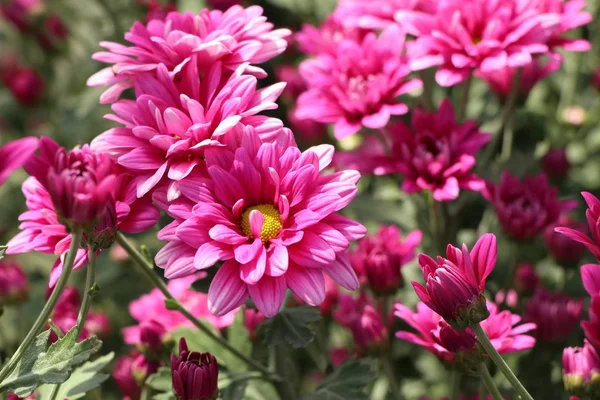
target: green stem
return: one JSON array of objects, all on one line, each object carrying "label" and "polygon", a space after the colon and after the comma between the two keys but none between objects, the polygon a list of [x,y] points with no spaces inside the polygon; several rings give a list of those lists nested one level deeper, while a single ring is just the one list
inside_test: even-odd
[{"label": "green stem", "polygon": [[457,121],[462,122],[466,115],[467,108],[469,100],[471,87],[472,85],[473,74],[471,71],[463,85],[461,97],[461,101],[457,116]]},{"label": "green stem", "polygon": [[433,111],[435,107],[434,106],[432,87],[433,87],[431,78],[430,73],[424,70],[418,72],[420,78],[423,84],[422,102],[426,110]]},{"label": "green stem", "polygon": [[429,210],[430,226],[432,242],[432,248],[436,253],[440,254],[444,253],[446,243],[444,243],[444,235],[443,228],[442,213],[440,209],[440,203],[433,198],[433,193],[428,191]]},{"label": "green stem", "polygon": [[496,350],[492,344],[484,330],[481,328],[480,324],[475,324],[473,328],[480,343],[492,360],[508,380],[511,384],[519,396],[520,396],[525,400],[534,400],[532,396],[528,392],[518,379],[504,360]]},{"label": "green stem", "polygon": [[494,400],[503,400],[503,398],[491,376],[487,367],[484,363],[480,363],[479,368],[478,367],[481,380],[487,389],[488,393],[492,396]]},{"label": "green stem", "polygon": [[289,355],[287,351],[287,347],[284,345],[276,345],[272,349],[271,361],[275,370],[276,371],[283,371],[283,379],[275,383],[275,387],[281,399],[290,400],[296,400],[297,396],[293,381],[293,376],[290,367],[285,364],[290,362]]},{"label": "green stem", "polygon": [[54,385],[53,389],[50,395],[49,400],[56,400],[56,396],[58,395],[58,392],[61,386],[61,383]]},{"label": "green stem", "polygon": [[76,255],[81,239],[81,232],[73,232],[71,238],[71,244],[64,263],[60,278],[57,283],[48,300],[31,328],[23,341],[10,359],[0,372],[0,383],[9,375],[23,356],[25,352],[45,325],[57,302],[67,283],[73,268]]},{"label": "green stem", "polygon": [[88,265],[85,286],[85,290],[84,295],[78,317],[76,326],[77,328],[77,333],[76,337],[79,337],[83,329],[91,304],[92,294],[95,283],[96,264],[97,256],[96,251],[90,248],[88,251]]},{"label": "green stem", "polygon": [[381,365],[388,379],[389,386],[389,390],[394,398],[397,400],[402,400],[403,398],[400,387],[397,381],[391,361],[389,357],[389,352],[382,352],[380,360],[381,361]]},{"label": "green stem", "polygon": [[450,392],[449,390],[450,398],[452,400],[458,400],[460,395],[461,379],[461,374],[458,370],[454,369],[451,370],[450,383]]},{"label": "green stem", "polygon": [[510,288],[514,285],[515,279],[516,271],[519,260],[519,248],[520,250],[519,242],[510,240],[511,246],[509,266],[506,277],[504,285],[504,293],[506,297]]},{"label": "green stem", "polygon": [[273,380],[280,380],[279,376],[275,374],[259,363],[249,358],[243,354],[221,337],[217,336],[194,316],[171,294],[163,280],[153,272],[153,264],[146,259],[127,239],[121,232],[118,232],[116,240],[130,256],[135,262],[139,269],[163,294],[166,298],[172,301],[172,305],[183,315],[189,320],[202,332],[217,342],[243,362],[255,369],[270,377]]}]

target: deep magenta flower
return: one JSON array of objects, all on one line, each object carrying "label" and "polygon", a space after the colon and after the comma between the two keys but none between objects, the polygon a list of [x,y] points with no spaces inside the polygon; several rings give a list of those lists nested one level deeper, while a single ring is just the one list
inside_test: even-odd
[{"label": "deep magenta flower", "polygon": [[563,379],[566,389],[570,392],[586,398],[596,398],[598,394],[598,383],[600,379],[600,358],[596,350],[592,347],[588,341],[584,341],[584,347],[569,347],[564,349],[562,358],[563,370]]},{"label": "deep magenta flower", "polygon": [[225,11],[232,6],[241,4],[244,1],[240,0],[208,0],[207,2],[210,7],[223,11]]},{"label": "deep magenta flower", "polygon": [[570,37],[566,34],[575,29],[583,26],[591,22],[593,18],[592,14],[585,10],[586,4],[586,0],[540,0],[531,2],[528,4],[540,13],[547,14],[554,14],[558,15],[560,21],[558,27],[553,32],[548,44],[553,51],[557,47],[569,51],[583,52],[590,50],[591,45],[588,40]]},{"label": "deep magenta flower", "polygon": [[360,43],[370,31],[365,29],[349,28],[343,25],[343,21],[339,21],[335,13],[329,16],[318,28],[312,25],[304,24],[299,32],[295,33],[294,37],[300,51],[311,56],[318,56],[324,53],[335,55],[340,43],[345,40],[349,40]]},{"label": "deep magenta flower", "polygon": [[[471,352],[476,351],[477,340],[474,332],[469,328],[457,331],[444,321],[442,317],[423,303],[418,303],[416,312],[402,304],[396,303],[395,308],[395,315],[417,331],[416,333],[407,331],[396,331],[396,337],[420,346],[431,352],[444,362],[452,363],[457,361],[457,357],[462,351],[462,356],[467,355]],[[535,329],[535,324],[529,323],[520,323],[521,319],[519,315],[513,314],[509,311],[500,311],[495,304],[487,301],[487,308],[490,314],[488,318],[481,322],[481,326],[488,336],[497,351],[501,354],[513,353],[533,348],[536,339],[526,333]]]},{"label": "deep magenta flower", "polygon": [[207,177],[192,177],[180,186],[184,198],[168,207],[168,213],[176,219],[159,233],[159,239],[169,242],[155,257],[157,265],[165,269],[165,275],[170,278],[188,275],[195,271],[208,268],[220,261],[225,261],[215,275],[208,292],[210,311],[217,315],[222,315],[238,307],[250,296],[261,313],[268,317],[275,315],[281,306],[287,288],[309,305],[319,305],[325,298],[324,272],[345,288],[355,290],[359,283],[346,254],[350,241],[361,238],[365,233],[364,226],[335,213],[348,205],[357,193],[356,184],[360,176],[356,171],[343,171],[326,175],[321,173],[330,164],[334,151],[333,146],[325,145],[313,147],[302,153],[298,148],[277,143],[263,143],[252,127],[246,127],[241,145],[234,152],[226,149],[211,149],[205,150]]},{"label": "deep magenta flower", "polygon": [[518,264],[515,273],[515,288],[521,293],[533,293],[539,285],[540,279],[538,275],[534,266],[526,263]]},{"label": "deep magenta flower", "polygon": [[526,304],[524,317],[526,321],[535,323],[537,327],[535,333],[536,338],[542,341],[551,342],[556,342],[565,341],[577,327],[580,321],[584,305],[584,299],[576,299],[562,293],[551,293],[543,289],[538,289],[534,295]]},{"label": "deep magenta flower", "polygon": [[593,255],[596,259],[600,260],[600,201],[592,194],[588,192],[581,192],[588,206],[586,213],[586,216],[589,228],[591,232],[591,238],[581,231],[568,226],[555,228],[555,231],[583,244]]},{"label": "deep magenta flower", "polygon": [[166,328],[159,322],[153,319],[142,321],[139,325],[139,335],[140,341],[143,347],[155,353],[160,353],[163,347],[163,339],[167,332]]},{"label": "deep magenta flower", "polygon": [[404,52],[404,33],[396,26],[391,26],[382,32],[378,38],[374,33],[368,33],[362,41],[344,40],[339,43],[334,53],[323,53],[300,64],[300,72],[307,83],[309,89],[298,98],[296,116],[300,119],[311,119],[323,123],[334,124],[334,135],[339,139],[353,135],[363,127],[371,129],[381,129],[387,125],[392,115],[402,115],[408,112],[407,105],[399,101],[396,97],[421,87],[421,81],[417,79],[406,79],[410,72]]},{"label": "deep magenta flower", "polygon": [[390,225],[380,227],[376,234],[368,236],[359,241],[357,247],[350,255],[350,261],[358,276],[361,283],[367,284],[370,289],[379,294],[393,293],[403,285],[404,281],[400,269],[416,257],[416,249],[420,244],[423,233],[419,230],[411,231],[404,239],[399,228]]},{"label": "deep magenta flower", "polygon": [[278,108],[275,102],[285,85],[281,83],[257,90],[257,78],[242,74],[242,68],[224,76],[221,63],[215,63],[201,80],[195,64],[188,66],[179,80],[173,80],[164,65],[159,65],[156,70],[156,77],[148,76],[139,77],[135,82],[136,100],[120,100],[111,107],[115,114],[107,117],[123,125],[107,131],[93,140],[91,148],[107,154],[120,165],[141,178],[137,193],[140,197],[162,185],[169,185],[169,196],[171,200],[179,196],[176,183],[184,180],[194,172],[204,169],[205,149],[229,145],[234,151],[240,141],[244,126],[252,126],[263,140],[271,141],[276,139],[283,125],[280,120],[256,114],[262,111]]},{"label": "deep magenta flower", "polygon": [[581,326],[584,332],[586,338],[592,345],[596,349],[600,348],[600,294],[591,295],[591,302],[589,310],[589,320],[583,321],[581,322]]},{"label": "deep magenta flower", "polygon": [[375,29],[383,29],[396,24],[394,17],[397,11],[404,10],[411,10],[427,12],[434,12],[437,6],[435,0],[342,0],[333,14],[346,26],[352,28]]},{"label": "deep magenta flower", "polygon": [[57,48],[63,44],[69,35],[69,30],[61,18],[56,15],[48,15],[44,21],[40,31],[36,36],[38,42],[43,49],[50,51]]},{"label": "deep magenta flower", "polygon": [[265,321],[265,316],[258,311],[250,308],[244,308],[244,326],[248,331],[250,335],[251,340],[255,341],[257,339],[258,329],[261,324]]},{"label": "deep magenta flower", "polygon": [[19,264],[4,260],[0,262],[0,304],[21,304],[27,300],[29,293],[28,277],[23,269]]},{"label": "deep magenta flower", "polygon": [[218,389],[218,366],[216,358],[209,353],[189,352],[185,338],[181,338],[179,345],[179,356],[171,355],[171,367],[173,391],[177,399],[182,400],[213,400],[217,397]]},{"label": "deep magenta flower", "polygon": [[461,124],[456,121],[452,104],[446,99],[441,105],[437,113],[429,113],[417,108],[412,115],[412,129],[407,127],[403,122],[399,122],[390,128],[393,144],[393,157],[396,164],[395,168],[404,175],[402,189],[410,194],[424,190],[431,190],[436,201],[450,201],[457,198],[461,188],[480,192],[484,187],[484,181],[471,172],[475,165],[477,152],[491,140],[491,135],[479,131],[475,121],[468,121]]},{"label": "deep magenta flower", "polygon": [[547,248],[552,256],[557,262],[566,266],[577,266],[585,251],[585,246],[572,238],[555,231],[556,226],[574,230],[581,232],[587,232],[587,227],[585,223],[577,222],[567,215],[563,213],[557,223],[545,229],[543,237]]},{"label": "deep magenta flower", "polygon": [[38,139],[33,137],[26,137],[12,141],[0,147],[0,185],[4,183],[15,170],[19,168],[27,162],[37,149],[38,145]]},{"label": "deep magenta flower", "polygon": [[418,259],[425,281],[425,286],[413,281],[413,286],[418,296],[424,303],[441,316],[456,329],[462,329],[486,319],[489,313],[485,305],[486,301],[483,293],[487,276],[491,273],[495,266],[497,258],[497,248],[496,237],[492,234],[484,234],[476,243],[470,253],[464,243],[461,250],[451,245],[447,246],[446,259],[439,256],[435,260],[424,254],[420,254]]},{"label": "deep magenta flower", "polygon": [[542,159],[542,169],[551,179],[560,180],[567,176],[571,166],[567,156],[566,149],[564,148],[553,148],[546,153]]},{"label": "deep magenta flower", "polygon": [[515,240],[529,240],[542,233],[548,227],[557,222],[561,214],[577,206],[575,201],[560,201],[557,189],[550,185],[545,174],[534,176],[528,176],[521,180],[513,176],[505,170],[498,185],[488,182],[484,194],[487,199],[491,202],[502,228],[506,234]]},{"label": "deep magenta flower", "polygon": [[483,73],[500,70],[506,67],[523,67],[530,63],[536,55],[549,53],[548,42],[560,24],[560,15],[552,13],[543,13],[532,6],[530,0],[447,0],[439,3],[437,9],[430,13],[404,10],[396,12],[396,20],[409,33],[417,38],[409,47],[412,68],[419,70],[431,67],[439,67],[436,76],[436,82],[442,86],[453,86],[465,80],[474,69]]},{"label": "deep magenta flower", "polygon": [[222,63],[223,73],[234,70],[241,66],[244,71],[265,77],[266,73],[260,68],[249,64],[259,64],[269,60],[283,52],[287,46],[285,38],[292,33],[287,29],[273,29],[273,25],[267,22],[261,7],[253,6],[246,8],[234,6],[225,11],[203,9],[197,16],[189,12],[183,14],[175,12],[169,13],[164,20],[158,19],[151,20],[145,25],[137,21],[125,35],[125,39],[134,45],[128,46],[112,42],[100,42],[109,51],[94,53],[93,58],[98,61],[113,64],[89,78],[88,85],[93,86],[113,85],[101,96],[101,103],[112,103],[118,99],[123,91],[133,86],[134,81],[140,76],[147,75],[154,76],[158,67],[161,63],[171,75],[178,75],[187,64],[198,74],[205,74],[218,62]]},{"label": "deep magenta flower", "polygon": [[[181,327],[187,326],[192,327],[193,325],[188,319],[176,310],[168,310],[165,305],[165,298],[161,291],[157,289],[152,290],[129,304],[129,313],[139,324],[127,327],[122,330],[125,343],[133,345],[148,344],[157,344],[153,337],[150,343],[144,337],[144,330],[152,326],[152,333],[161,332],[160,337],[161,341]],[[233,323],[236,310],[219,317],[213,315],[209,312],[208,297],[205,293],[198,292],[191,289],[191,285],[199,279],[203,278],[206,274],[200,273],[183,278],[173,279],[168,283],[168,289],[179,302],[195,317],[205,321],[218,329],[226,328]]]},{"label": "deep magenta flower", "polygon": [[15,100],[23,106],[32,106],[39,102],[44,94],[45,82],[42,76],[35,70],[31,68],[22,66],[18,66],[2,76],[2,81],[10,91]]},{"label": "deep magenta flower", "polygon": [[31,28],[31,21],[33,17],[43,11],[44,5],[43,0],[10,0],[2,3],[0,6],[0,13],[6,20],[10,22],[22,33],[28,33]]},{"label": "deep magenta flower", "polygon": [[133,351],[129,354],[118,359],[113,369],[112,375],[122,394],[132,400],[139,400],[141,396],[142,388],[147,377],[156,372],[159,366],[157,362],[146,359],[144,355]]},{"label": "deep magenta flower", "polygon": [[360,297],[356,298],[346,294],[340,294],[338,301],[337,308],[333,315],[335,320],[341,325],[349,329],[352,333],[354,343],[357,347],[360,353],[364,353],[373,350],[379,349],[386,345],[388,337],[388,330],[386,323],[381,314],[374,306],[374,300],[368,297],[363,293]]}]

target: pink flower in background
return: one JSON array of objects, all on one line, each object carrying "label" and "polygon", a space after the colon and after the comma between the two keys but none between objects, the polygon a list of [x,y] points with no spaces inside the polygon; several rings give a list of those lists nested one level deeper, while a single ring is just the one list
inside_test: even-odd
[{"label": "pink flower in background", "polygon": [[351,355],[347,347],[336,347],[338,348],[334,348],[329,351],[329,357],[334,368],[336,368],[343,364],[343,363],[349,359],[350,359]]},{"label": "pink flower in background", "polygon": [[545,173],[552,179],[560,180],[566,177],[568,174],[571,166],[568,158],[567,153],[565,148],[553,148],[546,153],[542,159],[542,168]]},{"label": "pink flower in background", "polygon": [[[242,67],[230,75],[223,75],[222,65],[216,62],[201,80],[195,63],[184,69],[179,80],[173,80],[163,65],[157,66],[156,77],[146,75],[138,78],[135,84],[137,100],[120,100],[111,107],[116,114],[107,117],[123,125],[104,132],[92,141],[92,148],[100,152],[105,152],[120,165],[140,178],[137,192],[140,197],[163,185],[169,185],[169,199],[173,200],[180,195],[176,184],[183,181],[196,171],[204,171],[205,149],[230,145],[234,149],[238,146],[245,125],[254,127],[259,136],[266,141],[275,140],[282,131],[283,124],[280,120],[256,114],[263,111],[278,108],[275,102],[285,85],[280,83],[258,90],[256,77],[242,74]],[[286,135],[282,135],[286,140],[291,139]],[[293,138],[287,142],[293,143]]]},{"label": "pink flower in background", "polygon": [[356,171],[343,171],[326,175],[320,173],[330,164],[334,151],[333,146],[323,145],[311,148],[303,153],[295,147],[272,143],[262,143],[252,127],[247,127],[241,144],[235,152],[221,149],[209,149],[205,152],[207,176],[190,178],[180,190],[192,202],[172,205],[167,211],[177,219],[159,232],[159,239],[169,242],[155,257],[157,265],[165,269],[165,275],[169,278],[188,275],[196,270],[209,268],[219,261],[225,261],[216,273],[209,290],[209,308],[215,315],[222,315],[240,306],[250,296],[261,313],[267,317],[275,316],[281,305],[287,288],[309,305],[318,305],[324,301],[326,292],[323,271],[344,288],[355,290],[359,283],[346,254],[350,241],[361,238],[365,233],[364,226],[335,213],[351,203],[357,192],[356,184],[360,176]]},{"label": "pink flower in background", "polygon": [[434,13],[437,6],[436,0],[341,0],[334,13],[337,19],[343,22],[344,26],[352,28],[375,29],[383,29],[396,24],[394,17],[397,11],[402,10],[413,10]]},{"label": "pink flower in background", "polygon": [[69,35],[69,30],[68,28],[60,17],[56,15],[50,15],[45,18],[42,29],[37,35],[37,40],[41,47],[48,51],[54,50],[63,44]]},{"label": "pink flower in background", "polygon": [[581,52],[590,50],[591,46],[590,42],[584,39],[579,39],[565,36],[566,33],[590,23],[593,19],[592,14],[584,10],[586,6],[586,0],[534,0],[528,4],[540,13],[547,14],[553,13],[559,16],[560,20],[558,27],[554,30],[552,35],[548,44],[551,49],[558,47],[568,51],[572,51]]},{"label": "pink flower in background", "polygon": [[147,377],[156,372],[159,366],[159,362],[148,360],[143,354],[133,351],[129,354],[118,359],[113,369],[112,376],[122,394],[131,400],[139,400],[141,396],[142,388]]},{"label": "pink flower in background", "polygon": [[585,246],[572,238],[555,231],[556,226],[575,230],[583,233],[588,231],[586,224],[575,221],[567,215],[563,213],[555,225],[546,228],[543,236],[546,246],[554,259],[559,263],[569,266],[576,266],[582,257],[585,251]]},{"label": "pink flower in background", "polygon": [[[382,140],[374,135],[364,135],[362,144],[357,148],[352,150],[336,152],[333,163],[336,168],[340,169],[354,169],[364,174],[371,174],[377,176],[391,174],[397,172],[396,161],[388,153],[387,147],[383,145]],[[390,146],[393,144],[388,140]],[[394,125],[389,126],[393,129]]]},{"label": "pink flower in background", "polygon": [[497,305],[501,306],[501,307],[510,309],[515,310],[519,310],[519,296],[518,292],[514,289],[510,289],[506,290],[502,289],[496,293],[494,299]]},{"label": "pink flower in background", "polygon": [[522,75],[519,82],[518,94],[523,98],[527,96],[537,83],[543,80],[556,71],[561,67],[563,61],[561,56],[557,54],[550,54],[547,60],[543,61],[538,57],[534,58],[532,62],[522,67],[511,67],[507,66],[498,70],[488,71],[477,71],[476,75],[485,81],[496,95],[502,99],[506,99],[509,95],[512,89],[515,75],[518,69],[522,69]]},{"label": "pink flower in background", "polygon": [[250,335],[251,340],[257,340],[258,329],[261,324],[265,321],[265,316],[258,311],[250,308],[245,308],[243,312],[244,312],[244,325],[248,331]]},{"label": "pink flower in background", "polygon": [[591,238],[581,231],[568,226],[555,228],[555,231],[583,244],[593,255],[596,259],[600,260],[600,201],[592,194],[588,192],[581,192],[588,206],[586,213],[586,216],[591,234]]},{"label": "pink flower in background", "polygon": [[391,226],[381,226],[375,235],[368,236],[359,241],[355,250],[350,255],[350,261],[361,282],[367,284],[370,289],[379,294],[393,293],[403,285],[404,281],[400,269],[416,257],[416,248],[420,245],[423,233],[419,230],[411,231],[404,239],[399,228]]},{"label": "pink flower in background", "polygon": [[40,13],[44,8],[43,0],[9,0],[4,2],[0,6],[0,13],[5,19],[13,24],[21,33],[28,33],[31,27],[30,25],[32,17],[36,14]]},{"label": "pink flower in background", "polygon": [[306,90],[306,84],[299,71],[297,66],[289,64],[283,64],[275,68],[275,77],[277,81],[285,82],[286,84],[282,97],[285,97],[289,101],[295,101],[300,94]]},{"label": "pink flower in background", "polygon": [[44,94],[45,84],[43,77],[35,70],[31,68],[22,66],[18,66],[2,76],[2,81],[10,91],[15,100],[23,106],[32,106],[38,103]]},{"label": "pink flower in background", "polygon": [[172,380],[173,393],[177,399],[188,400],[211,400],[216,399],[218,392],[218,374],[219,370],[216,358],[211,353],[201,353],[194,351],[189,351],[185,338],[181,338],[179,342],[179,355],[171,354],[170,361]]},{"label": "pink flower in background", "polygon": [[468,121],[462,124],[457,123],[451,101],[445,100],[437,113],[429,113],[417,108],[412,115],[412,129],[408,127],[401,121],[389,128],[392,138],[395,167],[404,177],[402,189],[410,194],[426,190],[432,191],[435,201],[451,201],[457,198],[461,189],[480,191],[485,187],[484,181],[471,172],[476,162],[475,156],[491,139],[491,135],[479,131],[475,121]]},{"label": "pink flower in background", "polygon": [[367,34],[362,41],[344,40],[339,43],[334,53],[320,54],[317,58],[304,61],[300,66],[300,72],[307,83],[308,90],[298,97],[296,116],[300,119],[311,119],[322,123],[333,124],[336,138],[341,139],[359,132],[361,128],[380,129],[387,125],[392,115],[402,115],[408,112],[408,106],[396,98],[421,87],[421,82],[417,79],[407,79],[407,75],[411,72],[404,54],[404,34],[397,26],[390,26],[378,37],[373,33]]},{"label": "pink flower in background", "polygon": [[466,79],[473,69],[485,74],[501,70],[506,67],[523,67],[530,63],[536,55],[549,53],[548,42],[560,24],[560,16],[556,14],[543,13],[530,6],[530,0],[447,0],[440,3],[435,11],[429,13],[401,10],[396,13],[396,21],[410,34],[418,38],[408,46],[412,68],[418,70],[439,66],[436,76],[437,83],[444,87],[457,85]]},{"label": "pink flower in background", "polygon": [[307,144],[320,144],[328,141],[328,132],[327,125],[308,119],[299,119],[296,115],[296,109],[292,108],[287,115],[287,119],[290,128],[294,133],[295,137],[302,143]]},{"label": "pink flower in background", "polygon": [[[143,344],[143,330],[149,323],[153,325],[161,325],[164,329],[162,337],[169,334],[184,326],[194,326],[187,318],[177,311],[167,309],[164,303],[166,297],[156,288],[129,304],[129,313],[139,324],[122,329],[125,343],[130,344]],[[209,312],[208,298],[206,294],[192,290],[191,285],[199,279],[203,278],[206,274],[200,273],[181,278],[171,280],[168,284],[168,289],[179,302],[193,315],[197,318],[206,321],[218,329],[222,329],[231,325],[235,317],[236,309],[222,316],[214,316]]]},{"label": "pink flower in background", "polygon": [[38,148],[38,139],[33,137],[26,137],[12,141],[0,147],[0,185],[4,183],[15,170],[19,168],[27,162]]},{"label": "pink flower in background", "polygon": [[338,45],[345,40],[349,40],[359,43],[363,41],[369,30],[345,27],[335,14],[332,14],[318,27],[306,24],[303,25],[301,30],[293,35],[301,52],[311,56],[318,56],[324,53],[330,54],[334,56],[338,53]]},{"label": "pink flower in background", "polygon": [[585,393],[589,389],[589,385],[595,383],[600,376],[600,358],[596,350],[592,347],[588,341],[584,341],[584,347],[568,347],[564,349],[562,358],[563,370],[563,378],[566,390],[570,392],[580,392]]},{"label": "pink flower in background", "polygon": [[148,22],[154,19],[159,19],[164,20],[169,13],[177,11],[177,5],[175,0],[136,0],[136,3],[144,8],[146,12],[146,21]]},{"label": "pink flower in background", "polygon": [[26,301],[29,295],[29,287],[27,274],[19,264],[2,260],[0,263],[0,304],[20,304]]},{"label": "pink flower in background", "polygon": [[592,83],[595,88],[600,91],[600,68],[596,68],[592,76]]},{"label": "pink flower in background", "polygon": [[534,266],[530,264],[522,263],[523,264],[518,264],[515,273],[515,288],[521,293],[533,293],[539,285],[540,279],[538,275]]},{"label": "pink flower in background", "polygon": [[586,264],[581,267],[581,277],[584,287],[590,296],[600,295],[600,265],[590,264]]},{"label": "pink flower in background", "polygon": [[524,318],[526,321],[535,323],[537,327],[535,333],[536,338],[542,341],[552,342],[565,341],[576,328],[579,324],[583,310],[585,300],[572,298],[565,294],[561,293],[552,293],[540,288],[530,300],[526,303]]},{"label": "pink flower in background", "polygon": [[528,176],[521,180],[511,175],[508,171],[504,171],[499,184],[487,183],[484,195],[492,204],[502,228],[506,234],[515,240],[529,240],[542,233],[549,226],[557,222],[561,214],[576,207],[576,202],[559,200],[557,189],[550,185],[545,174],[534,176]]},{"label": "pink flower in background", "polygon": [[340,294],[337,308],[333,315],[335,320],[341,325],[349,329],[352,333],[354,341],[360,352],[377,349],[384,345],[388,338],[388,330],[384,321],[380,313],[374,306],[374,300],[362,294],[358,299],[346,294]]},{"label": "pink flower in background", "polygon": [[483,292],[485,288],[486,279],[495,267],[497,256],[497,248],[496,237],[492,234],[484,234],[476,243],[470,252],[464,243],[461,249],[447,245],[446,259],[439,256],[435,260],[424,254],[420,254],[418,259],[425,281],[425,286],[413,281],[413,286],[420,300],[443,317],[446,321],[459,330],[486,319],[489,313],[485,305],[486,301]]},{"label": "pink flower in background", "polygon": [[156,19],[150,21],[145,25],[136,21],[130,31],[125,34],[125,39],[134,45],[128,46],[112,42],[100,42],[107,50],[93,54],[95,60],[113,65],[102,70],[88,79],[88,86],[112,85],[101,97],[101,103],[112,103],[118,99],[123,91],[133,86],[133,81],[143,75],[154,75],[159,65],[163,64],[171,76],[180,73],[184,66],[193,64],[192,69],[197,73],[205,73],[218,62],[222,62],[223,72],[236,70],[240,66],[246,72],[263,77],[267,74],[261,69],[251,64],[260,64],[269,60],[283,52],[287,46],[285,38],[292,33],[287,29],[273,29],[273,25],[267,22],[261,7],[253,6],[246,8],[235,6],[225,11],[203,9],[197,16],[191,13],[169,13],[164,20]]},{"label": "pink flower in background", "polygon": [[223,11],[225,11],[229,8],[235,5],[239,5],[244,2],[242,1],[244,0],[208,0],[207,2],[210,7]]},{"label": "pink flower in background", "polygon": [[[396,337],[402,340],[407,341],[422,347],[434,354],[443,361],[453,363],[458,352],[470,353],[477,342],[474,332],[469,328],[461,331],[457,331],[447,324],[441,316],[433,311],[423,303],[418,303],[416,312],[402,304],[396,303],[395,308],[395,315],[413,328],[417,332],[401,331],[396,332]],[[481,322],[482,329],[486,332],[497,351],[501,354],[513,353],[533,348],[536,339],[526,334],[536,328],[534,323],[521,323],[521,317],[508,311],[500,311],[495,304],[487,301],[487,307],[490,315],[486,320]]]},{"label": "pink flower in background", "polygon": [[596,349],[600,349],[600,294],[591,295],[591,304],[589,310],[589,320],[581,322],[581,326],[584,332],[586,338]]}]

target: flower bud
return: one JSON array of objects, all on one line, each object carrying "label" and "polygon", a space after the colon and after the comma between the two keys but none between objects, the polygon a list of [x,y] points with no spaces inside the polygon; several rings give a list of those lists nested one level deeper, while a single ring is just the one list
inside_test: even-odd
[{"label": "flower bud", "polygon": [[378,311],[369,305],[363,309],[359,319],[352,325],[351,329],[355,342],[360,349],[364,351],[371,350],[377,350],[386,344],[388,337],[388,331]]},{"label": "flower bud", "polygon": [[43,24],[42,31],[37,35],[37,39],[41,47],[48,51],[55,49],[61,45],[67,39],[69,31],[66,26],[61,19],[61,18],[55,15],[49,15],[45,20]]},{"label": "flower bud", "polygon": [[538,289],[535,294],[526,305],[525,310],[525,320],[537,324],[535,335],[539,340],[550,342],[556,342],[565,341],[578,326],[580,321],[584,306],[583,299],[575,299],[561,293],[551,293],[543,289]]},{"label": "flower bud", "polygon": [[218,393],[218,365],[215,357],[209,353],[189,352],[185,338],[181,338],[179,345],[179,356],[171,355],[171,364],[173,391],[178,400],[212,400],[216,398]]},{"label": "flower bud", "polygon": [[588,341],[585,341],[583,348],[579,347],[569,347],[564,349],[562,358],[563,368],[563,379],[565,387],[567,391],[581,397],[593,399],[600,397],[600,359],[596,350],[592,347]]},{"label": "flower bud", "polygon": [[44,88],[45,84],[43,79],[39,73],[32,68],[24,67],[16,67],[3,77],[3,81],[17,102],[25,106],[31,106],[37,103],[41,98],[44,92]]},{"label": "flower bud", "polygon": [[166,328],[160,323],[155,320],[148,320],[140,323],[140,337],[142,345],[147,348],[153,352],[158,353],[162,350],[163,346],[163,338],[167,332]]},{"label": "flower bud", "polygon": [[566,215],[562,215],[557,223],[551,226],[546,229],[543,236],[546,245],[553,258],[560,264],[566,266],[577,266],[585,250],[585,246],[579,242],[554,230],[557,226],[581,232],[587,232],[587,228],[586,224],[576,222]]},{"label": "flower bud", "polygon": [[21,266],[15,263],[11,263],[0,261],[0,303],[11,304],[21,304],[27,300],[29,292],[28,281],[27,276],[21,267]]},{"label": "flower bud", "polygon": [[159,364],[145,358],[142,354],[133,351],[128,355],[120,358],[115,365],[112,376],[123,395],[135,400],[139,399],[141,394],[141,389],[147,377],[157,371]]},{"label": "flower bud", "polygon": [[517,265],[515,276],[515,287],[519,293],[528,294],[533,293],[537,287],[539,283],[539,277],[533,265],[525,263]]},{"label": "flower bud", "polygon": [[569,171],[570,167],[570,163],[567,157],[566,152],[564,148],[553,148],[555,149],[550,149],[542,159],[542,168],[545,173],[552,179],[557,180],[561,180],[566,177]]},{"label": "flower bud", "polygon": [[259,326],[264,322],[265,318],[263,314],[256,310],[247,308],[244,311],[244,324],[250,335],[251,340],[257,340],[257,331]]},{"label": "flower bud", "polygon": [[242,3],[242,0],[208,0],[207,2],[209,6],[213,8],[218,10],[225,11],[231,7],[235,5],[238,5]]}]

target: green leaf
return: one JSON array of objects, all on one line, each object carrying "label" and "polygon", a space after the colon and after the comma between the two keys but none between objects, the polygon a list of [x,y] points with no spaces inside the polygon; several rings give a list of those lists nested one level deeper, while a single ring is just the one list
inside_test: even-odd
[{"label": "green leaf", "polygon": [[26,397],[43,383],[54,384],[63,383],[69,378],[74,367],[80,365],[89,359],[91,355],[100,349],[102,342],[94,336],[77,343],[76,339],[76,328],[74,327],[62,338],[49,346],[48,341],[50,330],[45,331],[38,335],[35,340],[25,353],[13,371],[0,385],[0,392],[5,391],[13,392],[20,397]]},{"label": "green leaf", "polygon": [[[228,368],[236,368],[236,364],[242,363],[235,357],[217,341],[198,329],[189,327],[183,327],[174,332],[173,337],[177,344],[183,336],[186,340],[190,351],[209,352],[214,356],[215,356],[220,366],[224,366]],[[211,325],[203,321],[200,322],[217,336],[221,336],[219,332]]]},{"label": "green leaf", "polygon": [[[244,398],[244,396],[248,382],[249,381],[245,379],[239,380],[231,380],[230,381],[228,377],[223,380],[219,378],[219,387],[221,392],[221,396],[223,400],[240,400]],[[227,380],[227,382],[224,381]]]},{"label": "green leaf", "polygon": [[[231,345],[246,356],[251,357],[252,353],[252,343],[250,339],[249,333],[244,324],[244,312],[242,311],[237,314],[233,324],[228,329],[228,340]],[[248,364],[238,361],[240,360],[228,351],[223,361],[227,364],[229,371],[240,372],[248,370]]]},{"label": "green leaf", "polygon": [[167,393],[163,393],[155,395],[151,398],[154,400],[175,400],[175,397],[173,393],[169,392]]},{"label": "green leaf", "polygon": [[269,400],[276,399],[280,398],[280,397],[275,388],[270,382],[262,380],[252,380],[248,382],[243,399],[246,400]]},{"label": "green leaf", "polygon": [[274,317],[265,322],[261,328],[264,330],[265,338],[266,343],[270,346],[275,346],[281,344],[286,343],[295,348],[303,347],[310,343],[314,340],[314,333],[309,325],[319,320],[320,316],[318,309],[303,306],[300,307],[284,309]]},{"label": "green leaf", "polygon": [[161,392],[171,392],[172,388],[171,370],[167,367],[160,367],[156,373],[149,376],[144,384],[156,391]]},{"label": "green leaf", "polygon": [[311,400],[368,400],[368,394],[363,390],[375,379],[376,375],[369,360],[364,359],[349,361],[344,363],[331,374],[325,378],[323,382],[311,396]]},{"label": "green leaf", "polygon": [[[114,359],[114,353],[112,352],[95,360],[86,363],[74,370],[69,379],[62,384],[56,396],[56,399],[61,399],[76,400],[84,397],[86,393],[90,392],[98,387],[111,376],[105,373],[98,373],[102,370]],[[55,385],[41,385],[37,391],[41,398],[49,398]]]},{"label": "green leaf", "polygon": [[178,9],[180,12],[184,12],[188,11],[196,14],[200,12],[202,9],[206,7],[206,2],[203,0],[179,0],[178,5]]}]

